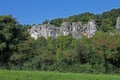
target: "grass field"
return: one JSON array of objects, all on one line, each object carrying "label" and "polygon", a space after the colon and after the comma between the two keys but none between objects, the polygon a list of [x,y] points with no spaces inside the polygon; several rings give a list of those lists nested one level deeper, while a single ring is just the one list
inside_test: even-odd
[{"label": "grass field", "polygon": [[77,73],[64,73],[50,72],[46,72],[32,71],[7,71],[1,70],[0,73],[0,80],[120,80],[120,76],[118,75],[111,75],[97,74],[83,74],[79,73],[81,74]]}]

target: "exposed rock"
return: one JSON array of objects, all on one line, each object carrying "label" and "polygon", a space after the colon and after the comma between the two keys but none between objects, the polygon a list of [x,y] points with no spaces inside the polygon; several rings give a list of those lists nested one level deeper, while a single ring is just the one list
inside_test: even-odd
[{"label": "exposed rock", "polygon": [[72,26],[70,22],[64,22],[62,23],[60,28],[53,25],[47,24],[43,24],[38,26],[34,26],[30,29],[30,33],[31,37],[34,37],[32,38],[36,39],[41,36],[42,36],[47,39],[48,37],[57,38],[57,37],[62,35],[66,36],[66,35],[70,34],[75,38],[81,38],[81,35],[83,35],[89,38],[93,36],[97,30],[97,26],[95,21],[93,20],[89,20],[88,23],[83,26],[82,26],[81,22],[74,22],[73,21]]},{"label": "exposed rock", "polygon": [[47,23],[47,25],[33,26],[30,31],[31,38],[32,37],[36,39],[41,36],[46,37],[44,38],[50,37],[55,38],[56,36],[56,28],[58,28],[52,25],[48,25]]},{"label": "exposed rock", "polygon": [[75,31],[80,32],[81,28],[82,30],[82,26],[81,22],[73,22],[72,25],[72,31],[75,32],[73,31],[77,32]]},{"label": "exposed rock", "polygon": [[35,40],[39,37],[39,33],[40,33],[38,28],[40,27],[36,26],[33,26],[30,30],[30,34],[32,38],[36,39]]},{"label": "exposed rock", "polygon": [[70,22],[63,22],[61,25],[60,29],[60,33],[65,36],[69,34],[71,30],[71,26]]},{"label": "exposed rock", "polygon": [[71,33],[74,38],[81,38],[81,35],[80,35],[82,31],[82,26],[81,22],[73,22],[72,25]]},{"label": "exposed rock", "polygon": [[116,29],[120,29],[120,17],[117,17],[116,24]]},{"label": "exposed rock", "polygon": [[91,37],[94,35],[95,35],[96,30],[97,32],[97,28],[98,26],[96,24],[95,20],[92,19],[88,21],[87,26],[87,31],[86,31],[89,39]]},{"label": "exposed rock", "polygon": [[54,38],[56,38],[56,31],[57,29],[55,28],[58,28],[52,25],[51,24],[48,28],[48,36]]}]

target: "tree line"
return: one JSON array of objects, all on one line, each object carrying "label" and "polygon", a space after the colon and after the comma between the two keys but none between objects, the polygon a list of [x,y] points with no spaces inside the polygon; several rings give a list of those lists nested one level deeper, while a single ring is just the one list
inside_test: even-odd
[{"label": "tree line", "polygon": [[89,21],[87,20],[94,19],[99,27],[97,28],[100,30],[104,32],[107,32],[112,30],[115,29],[116,20],[119,15],[120,17],[120,8],[116,9],[113,9],[109,11],[104,12],[101,14],[95,14],[88,12],[83,13],[81,14],[70,16],[67,18],[58,18],[51,20],[46,20],[42,23],[48,23],[49,21],[49,23],[60,27],[62,22],[66,22],[64,21],[68,22],[72,22],[70,23],[75,22],[79,22],[79,21],[83,23],[84,24],[85,24]]},{"label": "tree line", "polygon": [[[79,20],[85,23],[86,23],[89,18],[93,18],[96,20],[98,25],[100,26],[98,32],[97,30],[96,35],[91,38],[87,38],[83,36],[84,38],[80,39],[76,39],[71,36],[73,35],[64,36],[60,36],[57,38],[53,39],[50,37],[46,39],[42,37],[41,37],[36,40],[30,37],[29,33],[27,30],[32,26],[30,25],[22,25],[17,22],[17,20],[10,15],[0,16],[0,69],[21,70],[33,70],[54,71],[71,72],[75,72],[96,73],[120,73],[120,34],[116,34],[115,31],[115,20],[116,15],[118,17],[120,13],[120,9],[113,9],[113,10],[106,12],[105,12],[101,15],[96,15],[89,13],[85,13],[78,15],[71,16],[68,18],[66,18],[66,20],[77,21]],[[58,19],[58,23],[61,23],[58,18],[50,21],[50,23],[58,25],[56,21]],[[112,35],[111,33],[110,35],[110,31],[114,34]],[[51,22],[53,21],[54,23]]]}]

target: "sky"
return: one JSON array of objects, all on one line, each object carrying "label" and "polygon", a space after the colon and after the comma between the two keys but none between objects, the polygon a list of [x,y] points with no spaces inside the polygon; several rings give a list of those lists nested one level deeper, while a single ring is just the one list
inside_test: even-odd
[{"label": "sky", "polygon": [[47,19],[49,20],[57,18],[66,18],[73,15],[80,14],[86,12],[90,12],[96,14],[101,14],[103,12],[108,11],[114,8],[120,8],[120,0],[0,0],[0,15],[6,15],[10,14],[15,18],[17,19],[20,24],[39,24],[43,22],[43,21]]}]

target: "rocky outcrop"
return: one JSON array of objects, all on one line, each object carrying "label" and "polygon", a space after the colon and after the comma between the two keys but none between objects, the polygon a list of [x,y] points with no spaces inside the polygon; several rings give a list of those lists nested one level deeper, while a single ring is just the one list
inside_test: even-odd
[{"label": "rocky outcrop", "polygon": [[80,31],[82,28],[82,23],[80,22],[73,22],[72,25],[72,31],[74,32],[78,31],[76,32],[80,32]]},{"label": "rocky outcrop", "polygon": [[40,35],[39,26],[33,26],[30,30],[30,34],[33,39],[34,37],[35,41]]},{"label": "rocky outcrop", "polygon": [[66,36],[66,35],[70,34],[72,26],[71,26],[70,22],[63,22],[61,25],[60,30],[60,34]]},{"label": "rocky outcrop", "polygon": [[83,26],[81,22],[73,22],[72,24],[69,22],[63,22],[61,25],[61,27],[57,27],[53,25],[47,24],[40,25],[38,26],[39,25],[34,26],[30,29],[30,33],[31,37],[34,37],[32,38],[36,39],[41,36],[47,39],[48,37],[57,38],[57,37],[62,35],[67,36],[65,35],[73,34],[71,35],[75,38],[82,38],[80,37],[84,34],[86,35],[83,35],[89,38],[93,36],[97,30],[97,26],[95,21],[91,19],[92,20],[87,21],[89,22]]},{"label": "rocky outcrop", "polygon": [[72,26],[71,30],[72,28],[71,33],[74,38],[81,38],[82,28],[82,23],[80,22],[74,22],[73,21]]},{"label": "rocky outcrop", "polygon": [[116,29],[120,29],[120,17],[117,17],[116,24]]},{"label": "rocky outcrop", "polygon": [[86,30],[88,37],[89,38],[93,36],[94,35],[95,35],[96,30],[97,32],[97,26],[95,20],[92,19],[88,21]]},{"label": "rocky outcrop", "polygon": [[56,28],[58,28],[53,25],[42,25],[40,26],[41,28],[41,32],[40,30],[41,36],[42,36],[46,38],[49,37],[55,38],[56,36]]}]

